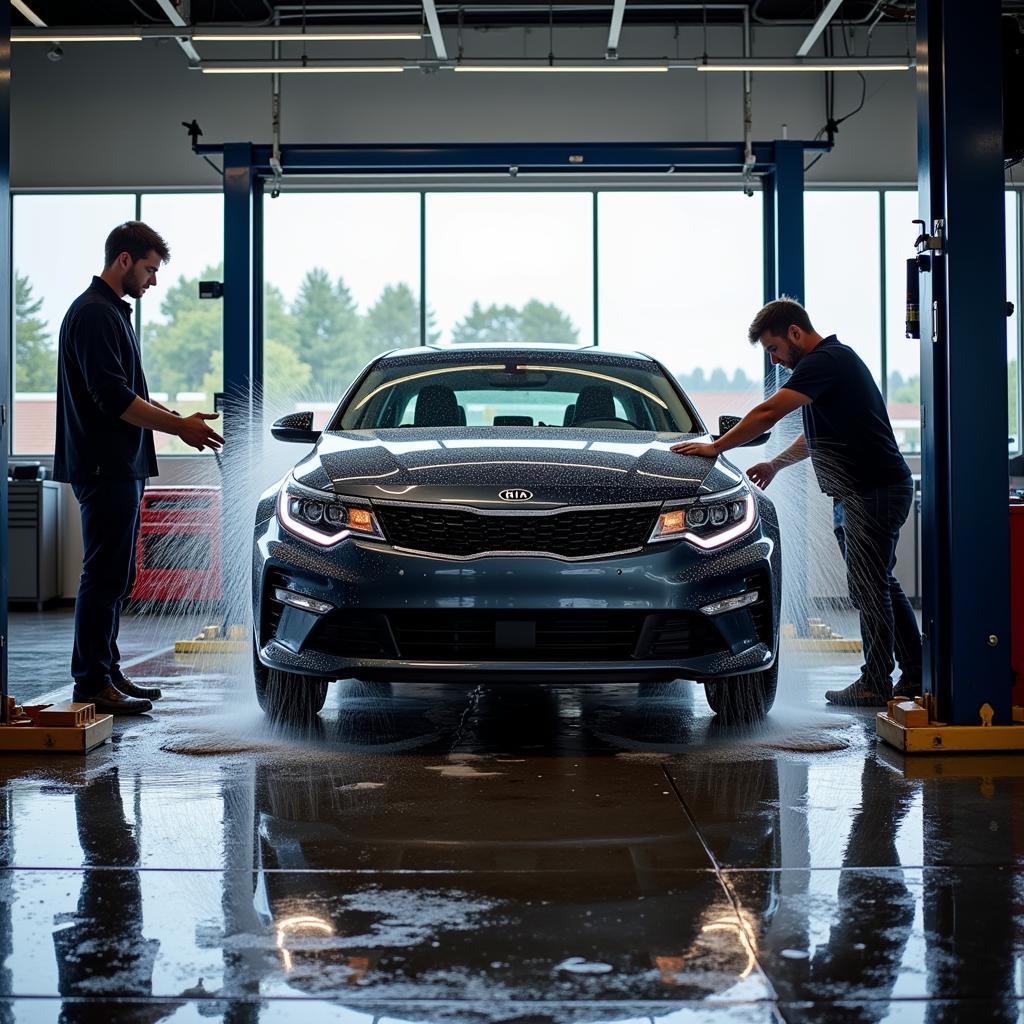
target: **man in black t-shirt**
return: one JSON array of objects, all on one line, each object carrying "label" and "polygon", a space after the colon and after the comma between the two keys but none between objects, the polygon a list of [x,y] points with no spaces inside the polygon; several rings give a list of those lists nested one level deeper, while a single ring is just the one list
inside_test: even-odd
[{"label": "man in black t-shirt", "polygon": [[204,412],[182,418],[150,397],[133,324],[133,308],[124,296],[137,300],[156,283],[158,269],[169,260],[169,247],[157,232],[135,220],[116,227],[106,239],[104,269],[70,307],[62,323],[59,336],[54,479],[70,483],[80,506],[84,555],[76,603],[74,648],[72,656],[73,700],[93,703],[99,712],[119,715],[145,713],[160,696],[158,688],[139,686],[122,673],[118,643],[121,604],[130,594],[134,581],[141,501],[147,478],[158,474],[152,430],[175,435],[197,450],[219,449],[224,440],[205,423],[218,415]]},{"label": "man in black t-shirt", "polygon": [[773,361],[793,371],[786,384],[713,444],[685,442],[672,447],[676,452],[713,458],[762,434],[789,413],[801,408],[804,432],[774,460],[753,466],[747,474],[756,485],[767,488],[779,470],[810,457],[821,490],[833,498],[839,544],[846,563],[851,597],[859,611],[865,658],[860,677],[844,689],[825,692],[829,703],[859,706],[882,706],[893,694],[894,651],[902,672],[896,690],[904,695],[921,692],[921,638],[914,611],[893,572],[900,529],[908,517],[914,494],[911,473],[897,446],[883,398],[870,372],[855,352],[832,335],[824,338],[815,331],[803,306],[786,298],[769,303],[756,316],[748,332],[751,344],[760,343]]}]

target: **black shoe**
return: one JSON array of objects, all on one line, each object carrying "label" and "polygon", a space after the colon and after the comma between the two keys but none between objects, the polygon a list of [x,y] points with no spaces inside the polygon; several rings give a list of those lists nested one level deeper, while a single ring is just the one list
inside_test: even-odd
[{"label": "black shoe", "polygon": [[902,672],[894,687],[894,694],[898,694],[907,699],[911,699],[915,696],[921,695],[923,691],[923,687],[922,672],[919,670],[915,672]]},{"label": "black shoe", "polygon": [[123,675],[112,676],[112,681],[118,690],[130,697],[152,701],[159,700],[162,695],[160,688],[139,686]]},{"label": "black shoe", "polygon": [[891,691],[886,693],[871,687],[862,679],[858,679],[844,689],[826,691],[825,698],[827,702],[834,705],[858,707],[884,707],[892,697]]},{"label": "black shoe", "polygon": [[97,694],[91,695],[82,695],[77,690],[73,692],[73,700],[77,702],[94,704],[98,713],[117,715],[140,714],[146,713],[152,710],[152,705],[150,701],[145,699],[137,699],[126,695],[113,685],[109,684]]}]

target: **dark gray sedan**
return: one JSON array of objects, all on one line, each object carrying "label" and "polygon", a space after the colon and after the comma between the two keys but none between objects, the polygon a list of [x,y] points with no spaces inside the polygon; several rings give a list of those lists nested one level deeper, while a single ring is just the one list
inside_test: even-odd
[{"label": "dark gray sedan", "polygon": [[261,497],[256,516],[253,567],[254,659],[257,696],[267,713],[312,715],[321,710],[330,680],[471,680],[475,682],[656,682],[681,678],[704,682],[711,707],[721,714],[762,716],[771,706],[776,690],[781,568],[778,524],[772,503],[727,461],[680,456],[669,449],[682,438],[707,436],[708,431],[675,380],[657,361],[641,354],[552,346],[426,347],[381,355],[356,380],[321,434],[308,411],[285,416],[272,428],[275,438],[314,446],[284,479]]}]

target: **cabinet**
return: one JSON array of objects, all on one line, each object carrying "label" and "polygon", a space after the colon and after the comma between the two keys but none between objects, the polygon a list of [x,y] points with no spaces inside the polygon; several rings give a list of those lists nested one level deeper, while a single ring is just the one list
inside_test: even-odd
[{"label": "cabinet", "polygon": [[40,611],[44,603],[58,596],[60,591],[59,570],[58,515],[60,488],[56,482],[32,480],[8,481],[8,602],[33,602]]}]

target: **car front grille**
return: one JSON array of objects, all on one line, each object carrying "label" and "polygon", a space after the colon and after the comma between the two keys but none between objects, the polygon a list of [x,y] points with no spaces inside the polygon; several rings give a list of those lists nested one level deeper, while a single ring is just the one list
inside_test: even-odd
[{"label": "car front grille", "polygon": [[375,510],[388,541],[401,548],[448,556],[468,557],[488,552],[542,552],[569,558],[584,558],[637,549],[646,543],[654,527],[658,509],[654,507],[587,508],[548,514],[505,515],[480,513],[465,509],[448,509],[410,505],[378,505]]},{"label": "car front grille", "polygon": [[681,660],[716,653],[725,648],[720,634],[706,617],[692,612],[654,613],[627,610],[617,611],[575,610],[516,613],[483,609],[402,610],[374,613],[341,610],[324,616],[311,634],[306,647],[326,654],[351,658],[382,658],[426,662],[476,661],[541,662],[616,662],[656,660]]}]

